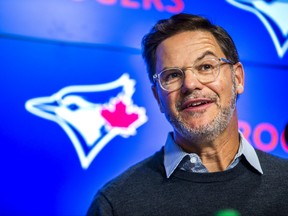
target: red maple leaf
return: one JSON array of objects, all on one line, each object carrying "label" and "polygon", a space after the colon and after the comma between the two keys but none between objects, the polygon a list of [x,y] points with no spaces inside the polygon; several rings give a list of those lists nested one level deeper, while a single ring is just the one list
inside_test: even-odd
[{"label": "red maple leaf", "polygon": [[111,127],[117,127],[128,128],[132,123],[136,121],[139,117],[138,113],[134,113],[128,114],[126,111],[127,106],[122,101],[118,101],[115,105],[115,110],[109,111],[111,110],[105,109],[101,110],[101,114],[103,118],[105,118],[108,123],[109,123]]}]

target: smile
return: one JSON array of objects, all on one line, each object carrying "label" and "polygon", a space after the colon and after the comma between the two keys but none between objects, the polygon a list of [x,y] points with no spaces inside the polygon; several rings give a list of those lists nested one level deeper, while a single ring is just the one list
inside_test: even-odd
[{"label": "smile", "polygon": [[189,104],[188,104],[187,108],[190,107],[194,107],[198,106],[209,103],[207,101],[203,101],[201,102],[196,102]]},{"label": "smile", "polygon": [[182,104],[180,109],[183,110],[190,108],[190,109],[197,108],[206,108],[207,106],[208,105],[213,103],[214,101],[210,99],[206,99],[206,98],[204,99],[197,99],[189,100],[185,102]]}]

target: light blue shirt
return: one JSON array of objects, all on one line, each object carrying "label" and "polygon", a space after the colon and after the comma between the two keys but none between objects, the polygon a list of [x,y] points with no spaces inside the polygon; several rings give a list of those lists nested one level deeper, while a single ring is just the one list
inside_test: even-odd
[{"label": "light blue shirt", "polygon": [[[197,154],[193,153],[188,153],[182,150],[174,141],[172,132],[170,132],[167,138],[164,149],[164,164],[167,178],[169,178],[178,166],[182,160],[185,156],[189,155],[191,159],[189,160],[196,166],[191,170],[194,172],[204,173],[208,171],[202,163],[200,158]],[[251,166],[253,166],[259,173],[263,174],[263,172],[257,155],[255,149],[251,145],[245,138],[239,130],[240,140],[240,144],[239,149],[234,159],[227,169],[230,169],[237,165],[242,155],[244,156]]]}]

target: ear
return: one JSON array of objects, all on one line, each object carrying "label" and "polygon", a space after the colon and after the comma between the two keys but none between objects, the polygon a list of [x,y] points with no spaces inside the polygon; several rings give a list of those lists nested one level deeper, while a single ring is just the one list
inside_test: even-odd
[{"label": "ear", "polygon": [[161,112],[164,113],[164,111],[161,101],[159,97],[159,94],[158,94],[156,85],[152,85],[151,87],[154,97],[155,98],[157,102]]},{"label": "ear", "polygon": [[233,66],[234,68],[236,83],[236,89],[238,94],[242,94],[244,91],[244,75],[245,77],[243,65],[239,62],[237,63]]}]

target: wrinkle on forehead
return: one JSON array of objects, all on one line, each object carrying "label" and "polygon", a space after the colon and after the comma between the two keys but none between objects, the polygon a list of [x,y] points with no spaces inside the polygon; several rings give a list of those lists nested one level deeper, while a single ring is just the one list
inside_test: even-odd
[{"label": "wrinkle on forehead", "polygon": [[202,56],[205,52],[209,51],[218,57],[225,57],[217,41],[211,33],[206,31],[186,31],[188,32],[183,32],[175,35],[165,40],[157,46],[156,55],[157,56],[156,71],[164,70],[162,68],[171,67],[182,67],[190,65],[198,58]]}]

